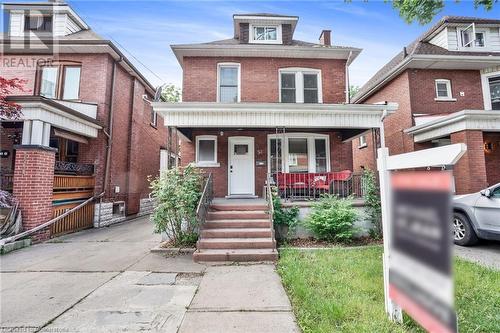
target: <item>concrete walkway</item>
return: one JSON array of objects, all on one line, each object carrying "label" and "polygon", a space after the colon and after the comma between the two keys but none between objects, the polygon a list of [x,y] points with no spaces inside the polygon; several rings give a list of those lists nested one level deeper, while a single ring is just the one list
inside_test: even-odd
[{"label": "concrete walkway", "polygon": [[206,266],[192,262],[191,255],[169,257],[150,252],[151,248],[159,243],[160,237],[152,233],[153,227],[146,217],[106,228],[89,230],[58,238],[49,242],[12,252],[0,257],[0,285],[1,291],[0,332],[139,332],[259,332],[298,332],[288,299],[273,265],[227,266]]},{"label": "concrete walkway", "polygon": [[243,332],[268,333],[284,333],[301,332],[296,324],[289,301],[273,264],[265,265],[246,265],[214,266],[208,267],[203,278],[198,291],[187,312],[179,332],[184,333]]}]

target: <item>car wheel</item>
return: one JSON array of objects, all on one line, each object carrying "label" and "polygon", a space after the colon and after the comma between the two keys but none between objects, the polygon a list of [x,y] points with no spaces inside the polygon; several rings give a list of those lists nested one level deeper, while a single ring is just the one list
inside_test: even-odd
[{"label": "car wheel", "polygon": [[465,246],[473,245],[478,242],[478,238],[470,223],[468,218],[464,214],[455,212],[453,216],[453,229],[454,243],[458,245]]}]

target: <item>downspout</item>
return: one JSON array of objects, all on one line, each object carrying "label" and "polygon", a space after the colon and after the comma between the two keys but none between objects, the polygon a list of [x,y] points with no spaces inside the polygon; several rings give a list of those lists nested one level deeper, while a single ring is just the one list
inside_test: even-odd
[{"label": "downspout", "polygon": [[[116,70],[117,64],[123,61],[123,57],[120,55],[119,59],[114,61],[112,71],[112,75],[111,90],[109,107],[108,130],[110,132],[103,131],[107,138],[106,155],[105,168],[103,184],[103,193],[106,193],[107,191],[109,179],[110,161],[111,157],[111,148],[113,136],[113,126],[114,104],[114,91],[116,79]],[[102,198],[101,196],[99,210],[98,227],[100,227],[101,214]]]},{"label": "downspout", "polygon": [[134,99],[135,91],[135,87],[136,81],[135,77],[133,77],[130,94],[131,98],[128,132],[129,133],[128,137],[127,156],[127,164],[126,187],[127,194],[126,200],[127,198],[126,211],[128,208],[130,189],[130,178],[131,170],[132,162],[131,164],[132,152],[132,147],[133,125],[133,120],[135,105],[135,97]]},{"label": "downspout", "polygon": [[352,51],[350,51],[346,62],[345,69],[346,91],[346,103],[349,104],[350,104],[350,92],[349,73],[349,65],[352,54]]}]

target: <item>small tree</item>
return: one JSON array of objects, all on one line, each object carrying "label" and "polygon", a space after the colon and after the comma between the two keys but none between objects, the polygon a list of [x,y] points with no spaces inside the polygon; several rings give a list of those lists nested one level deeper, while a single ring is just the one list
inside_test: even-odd
[{"label": "small tree", "polygon": [[172,242],[177,246],[183,246],[194,245],[197,239],[197,220],[196,211],[198,203],[202,193],[203,176],[198,169],[192,166],[188,166],[185,168],[176,168],[165,171],[161,175],[150,182],[152,191],[151,196],[156,199],[157,205],[151,217],[155,227],[155,233],[165,233]]},{"label": "small tree", "polygon": [[7,79],[1,76],[0,77],[0,119],[19,119],[22,114],[21,107],[19,104],[12,102],[6,100],[7,96],[11,95],[13,91],[19,91],[24,92],[24,86],[27,81],[19,78]]},{"label": "small tree", "polygon": [[[293,233],[295,231],[299,221],[299,209],[296,205],[289,208],[284,208],[281,201],[277,188],[273,186],[272,191],[273,215],[273,223],[275,228],[278,232],[278,237],[283,238],[289,238]],[[281,234],[282,228],[287,229],[285,234]]]},{"label": "small tree", "polygon": [[357,94],[360,89],[360,87],[356,85],[350,85],[349,88],[349,96],[351,99]]},{"label": "small tree", "polygon": [[364,196],[366,207],[368,217],[372,225],[370,232],[371,236],[376,239],[382,239],[382,222],[381,205],[379,188],[378,188],[374,172],[368,169],[363,172],[362,179],[363,188],[364,192]]},{"label": "small tree", "polygon": [[163,100],[170,103],[179,102],[181,99],[181,90],[176,86],[172,84],[166,84],[162,87],[162,91],[161,95]]}]

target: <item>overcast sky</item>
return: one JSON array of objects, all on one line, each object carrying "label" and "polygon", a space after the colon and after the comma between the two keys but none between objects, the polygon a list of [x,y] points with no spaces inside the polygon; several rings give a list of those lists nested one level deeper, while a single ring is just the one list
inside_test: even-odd
[{"label": "overcast sky", "polygon": [[[155,86],[164,83],[173,83],[180,86],[182,81],[181,69],[169,46],[171,44],[204,42],[233,37],[232,14],[265,12],[279,14],[296,15],[300,18],[293,38],[312,42],[316,42],[322,29],[332,29],[332,44],[357,47],[364,49],[350,67],[350,76],[351,84],[362,85],[383,65],[406,45],[430,27],[416,24],[407,25],[392,8],[390,3],[370,0],[366,2],[355,1],[348,3],[341,1],[168,1],[164,0],[148,1],[98,1],[74,0],[68,2],[91,27],[104,38],[113,40]],[[475,10],[472,1],[463,0],[459,3],[450,0],[435,21],[444,15],[454,15],[500,18],[500,4],[489,13],[481,9]]]}]

